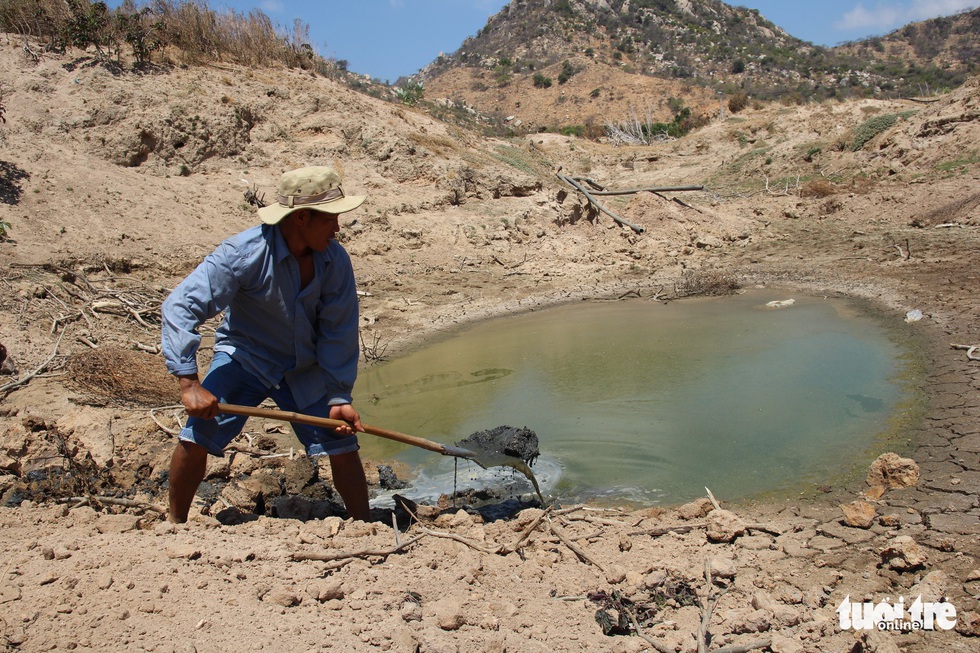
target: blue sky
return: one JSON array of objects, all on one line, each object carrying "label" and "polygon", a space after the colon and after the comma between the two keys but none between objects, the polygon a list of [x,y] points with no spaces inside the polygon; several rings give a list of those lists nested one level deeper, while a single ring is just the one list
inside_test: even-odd
[{"label": "blue sky", "polygon": [[[232,8],[243,13],[258,7],[274,22],[289,31],[297,18],[309,25],[311,44],[321,56],[348,61],[349,70],[392,82],[400,77],[413,74],[436,58],[441,52],[450,53],[459,48],[465,38],[473,35],[486,24],[487,19],[507,4],[508,0],[210,0],[212,9]],[[980,0],[733,0],[728,4],[758,9],[768,19],[795,37],[821,45],[833,46],[839,43],[887,33],[910,22],[951,14],[980,5]]]}]

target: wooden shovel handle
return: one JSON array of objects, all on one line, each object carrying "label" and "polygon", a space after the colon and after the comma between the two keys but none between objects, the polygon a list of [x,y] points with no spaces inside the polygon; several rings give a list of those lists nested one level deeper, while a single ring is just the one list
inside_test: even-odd
[{"label": "wooden shovel handle", "polygon": [[[283,421],[294,422],[333,429],[344,426],[353,426],[346,421],[329,418],[323,418],[293,412],[229,404],[219,403],[218,408],[221,413],[267,418]],[[460,452],[472,453],[455,447],[448,447],[439,443],[395,431],[362,424],[363,432],[446,455],[460,456]]]}]

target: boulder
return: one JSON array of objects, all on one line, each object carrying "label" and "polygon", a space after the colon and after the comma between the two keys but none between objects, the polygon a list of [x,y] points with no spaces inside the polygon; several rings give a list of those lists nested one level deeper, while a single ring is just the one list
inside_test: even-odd
[{"label": "boulder", "polygon": [[879,456],[870,466],[866,481],[867,485],[873,488],[880,487],[888,489],[913,487],[918,484],[920,477],[920,470],[918,465],[914,460],[907,458],[902,458],[895,453],[889,452]]}]

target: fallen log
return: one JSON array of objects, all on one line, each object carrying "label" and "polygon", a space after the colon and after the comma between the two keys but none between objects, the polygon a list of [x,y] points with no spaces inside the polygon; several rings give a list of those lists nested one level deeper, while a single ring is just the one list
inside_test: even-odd
[{"label": "fallen log", "polygon": [[559,178],[583,193],[592,205],[598,210],[608,215],[619,224],[630,228],[635,232],[639,234],[645,231],[644,227],[634,224],[628,221],[607,209],[597,201],[593,195],[578,182],[571,178],[561,174],[560,170],[555,173]]}]

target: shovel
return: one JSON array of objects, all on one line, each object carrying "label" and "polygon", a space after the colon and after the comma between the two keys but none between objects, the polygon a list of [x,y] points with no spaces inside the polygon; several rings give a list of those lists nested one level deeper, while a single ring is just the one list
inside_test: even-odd
[{"label": "shovel", "polygon": [[[445,445],[419,437],[385,429],[362,424],[363,432],[449,456],[471,460],[485,469],[490,466],[501,464],[496,460],[484,459],[476,452],[458,447]],[[221,413],[265,418],[283,421],[294,422],[333,429],[345,426],[352,426],[347,421],[312,416],[293,412],[229,404],[219,403],[218,408]]]}]

